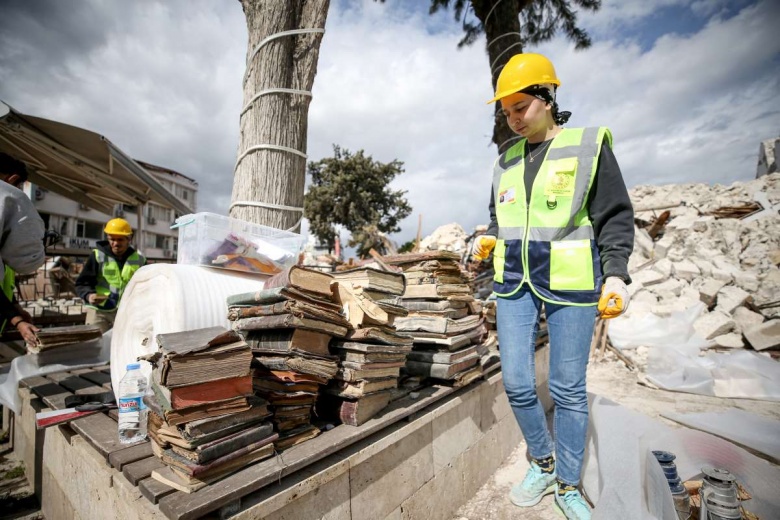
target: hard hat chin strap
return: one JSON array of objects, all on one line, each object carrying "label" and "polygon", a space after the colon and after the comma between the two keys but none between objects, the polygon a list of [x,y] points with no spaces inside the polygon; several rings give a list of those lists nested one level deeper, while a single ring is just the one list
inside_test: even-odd
[{"label": "hard hat chin strap", "polygon": [[565,111],[560,111],[556,99],[556,87],[552,84],[544,84],[540,85],[533,85],[524,89],[520,92],[537,98],[552,106],[552,114],[554,122],[558,125],[562,125],[566,123],[571,116],[571,112]]}]

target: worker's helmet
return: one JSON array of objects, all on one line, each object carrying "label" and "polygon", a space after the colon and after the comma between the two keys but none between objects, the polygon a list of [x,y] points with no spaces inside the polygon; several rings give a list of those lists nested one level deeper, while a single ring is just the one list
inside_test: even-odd
[{"label": "worker's helmet", "polygon": [[531,53],[515,54],[503,68],[497,80],[495,97],[486,103],[490,104],[523,90],[530,86],[540,84],[553,84],[559,87],[561,83],[557,76],[553,64],[543,55]]},{"label": "worker's helmet", "polygon": [[121,218],[115,218],[108,221],[103,231],[108,235],[118,235],[129,236],[133,234],[132,228],[129,223],[125,220]]}]

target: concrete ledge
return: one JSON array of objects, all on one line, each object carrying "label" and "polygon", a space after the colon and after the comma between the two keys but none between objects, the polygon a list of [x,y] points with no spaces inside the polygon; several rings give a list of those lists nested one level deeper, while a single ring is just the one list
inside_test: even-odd
[{"label": "concrete ledge", "polygon": [[[461,389],[411,416],[300,471],[237,501],[237,512],[230,518],[238,520],[265,518],[277,520],[294,519],[391,519],[396,520],[427,519],[447,519],[483,485],[521,441],[521,434],[504,393],[501,371],[486,379]],[[161,519],[165,516],[118,472],[112,468],[84,439],[68,428],[52,428],[42,431],[35,431],[34,413],[42,407],[40,401],[26,389],[21,389],[22,413],[15,418],[14,445],[26,462],[37,459],[37,467],[28,469],[33,482],[37,482],[44,516],[57,519],[116,518],[124,520]],[[551,401],[546,390],[548,346],[536,350],[537,382],[542,400],[548,409]]]}]

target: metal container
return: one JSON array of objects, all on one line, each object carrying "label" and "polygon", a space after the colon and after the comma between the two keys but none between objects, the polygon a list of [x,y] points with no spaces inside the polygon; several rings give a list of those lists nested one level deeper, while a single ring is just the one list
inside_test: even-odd
[{"label": "metal container", "polygon": [[702,487],[700,493],[701,503],[699,520],[741,520],[740,502],[737,493],[736,479],[729,471],[709,466],[702,467],[703,478]]},{"label": "metal container", "polygon": [[691,515],[690,496],[681,481],[674,461],[676,457],[673,453],[665,451],[655,451],[654,449],[653,454],[660,465],[666,478],[671,491],[678,520],[691,520]]}]

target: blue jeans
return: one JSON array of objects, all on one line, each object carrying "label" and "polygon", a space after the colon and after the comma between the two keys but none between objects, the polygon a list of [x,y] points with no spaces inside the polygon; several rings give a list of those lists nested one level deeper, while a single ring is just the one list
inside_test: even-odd
[{"label": "blue jeans", "polygon": [[497,298],[497,326],[504,386],[510,404],[527,443],[530,456],[535,459],[543,459],[555,453],[557,476],[563,482],[574,487],[579,484],[583,461],[588,419],[588,403],[586,391],[586,371],[597,310],[595,306],[583,307],[545,303],[550,349],[549,389],[555,405],[554,418],[555,445],[548,430],[544,411],[536,391],[535,364],[535,340],[537,335],[542,301],[529,290],[524,289],[510,298]]}]

